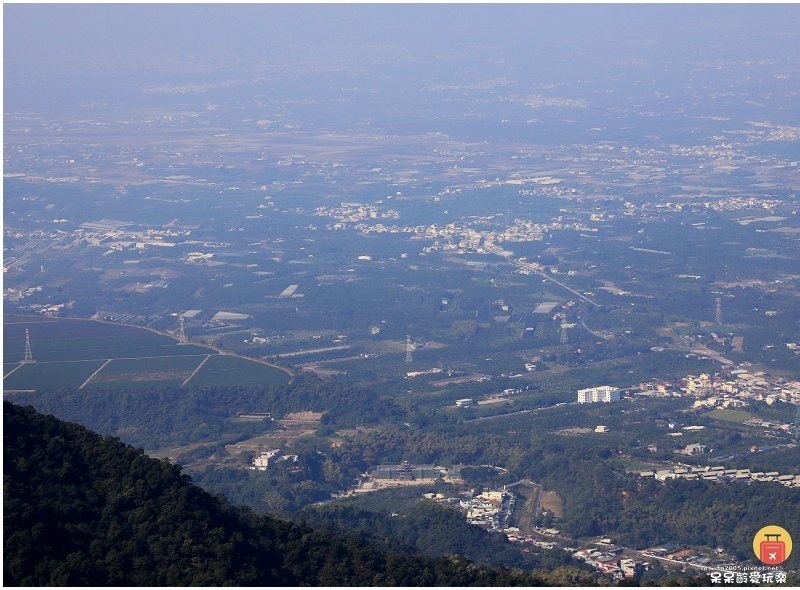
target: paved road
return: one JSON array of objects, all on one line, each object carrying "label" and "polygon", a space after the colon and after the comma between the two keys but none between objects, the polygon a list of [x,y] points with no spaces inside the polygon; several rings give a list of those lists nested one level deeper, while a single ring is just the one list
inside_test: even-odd
[{"label": "paved road", "polygon": [[567,405],[577,405],[577,402],[568,402],[570,403],[565,403],[549,406],[532,409],[527,409],[514,412],[470,419],[463,422],[465,423],[492,420],[492,419],[503,418],[521,414],[532,413],[536,413],[547,410],[564,407]]}]

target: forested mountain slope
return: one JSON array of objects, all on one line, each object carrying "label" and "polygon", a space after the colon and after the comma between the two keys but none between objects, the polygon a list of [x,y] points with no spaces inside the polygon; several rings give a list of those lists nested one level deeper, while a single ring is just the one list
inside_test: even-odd
[{"label": "forested mountain slope", "polygon": [[409,553],[383,554],[354,539],[345,541],[315,530],[235,508],[197,487],[172,463],[156,460],[112,437],[104,438],[82,427],[39,414],[32,408],[4,402],[4,586],[33,585],[138,585],[142,586],[225,585],[390,585],[394,586],[435,585],[552,585],[560,583],[591,584],[591,576],[565,567],[551,573],[478,567],[461,557],[443,557],[436,560]]}]

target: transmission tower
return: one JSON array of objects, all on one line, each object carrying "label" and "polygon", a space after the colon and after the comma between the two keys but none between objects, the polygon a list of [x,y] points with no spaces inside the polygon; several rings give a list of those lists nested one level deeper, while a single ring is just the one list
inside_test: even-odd
[{"label": "transmission tower", "polygon": [[563,345],[568,343],[568,335],[567,330],[571,328],[575,327],[575,324],[565,323],[561,323],[560,343]]},{"label": "transmission tower", "polygon": [[25,334],[25,347],[24,362],[34,362],[31,349],[30,342],[29,331],[30,330],[26,329]]},{"label": "transmission tower", "polygon": [[721,298],[717,297],[716,299],[715,318],[715,323],[718,325],[722,325],[722,315],[721,302]]},{"label": "transmission tower", "polygon": [[795,434],[794,432],[795,443],[800,442],[800,406],[798,404],[794,424],[794,428]]},{"label": "transmission tower", "polygon": [[411,342],[411,338],[410,335],[407,335],[406,342],[406,363],[411,363],[412,361],[412,354],[413,346]]},{"label": "transmission tower", "polygon": [[186,344],[186,340],[184,328],[184,318],[182,314],[179,318],[180,323],[179,334],[179,344]]}]

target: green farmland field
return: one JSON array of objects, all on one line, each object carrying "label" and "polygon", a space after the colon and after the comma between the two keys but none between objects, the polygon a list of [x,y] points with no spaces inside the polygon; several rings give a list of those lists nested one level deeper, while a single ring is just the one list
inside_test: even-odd
[{"label": "green farmland field", "polygon": [[99,368],[103,365],[104,361],[90,361],[44,362],[26,363],[8,375],[14,367],[4,363],[4,374],[9,376],[3,379],[4,390],[36,390],[50,388],[78,388]]},{"label": "green farmland field", "polygon": [[[138,388],[156,386],[181,386],[206,359],[199,371],[188,382],[192,385],[268,385],[288,383],[289,374],[279,369],[233,355],[220,355],[214,349],[192,344],[178,344],[174,338],[139,327],[86,320],[10,315],[4,317],[3,349],[4,363],[4,391],[86,387],[94,389]],[[33,362],[19,366],[25,355],[25,329],[29,332]]]},{"label": "green farmland field", "polygon": [[105,323],[96,321],[52,318],[45,320],[37,318],[32,321],[28,316],[5,316],[4,321],[3,346],[4,363],[18,362],[24,358],[25,346],[25,329],[29,330],[33,358],[38,361],[57,361],[192,355],[209,353],[208,349],[193,345],[179,345],[174,338],[137,327]]},{"label": "green farmland field", "polygon": [[227,385],[263,385],[267,386],[283,384],[289,382],[289,375],[283,370],[243,358],[230,355],[217,355],[209,358],[195,376],[190,380],[189,384],[194,386],[219,384],[223,383]]},{"label": "green farmland field", "polygon": [[716,409],[712,411],[704,414],[703,416],[717,420],[742,423],[753,417],[750,413],[738,410],[726,409]]},{"label": "green farmland field", "polygon": [[147,386],[159,384],[171,386],[180,386],[209,355],[161,357],[131,359],[127,358],[111,360],[91,380],[87,387],[98,388],[124,385],[128,387],[134,384]]}]

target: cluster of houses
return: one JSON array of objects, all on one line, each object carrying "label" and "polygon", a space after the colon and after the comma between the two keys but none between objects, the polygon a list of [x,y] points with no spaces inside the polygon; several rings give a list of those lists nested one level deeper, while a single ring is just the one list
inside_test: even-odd
[{"label": "cluster of houses", "polygon": [[726,469],[720,465],[712,467],[678,467],[662,470],[648,470],[639,472],[640,477],[653,477],[659,481],[663,481],[680,478],[690,480],[698,480],[720,482],[737,482],[750,483],[755,481],[762,482],[777,482],[788,487],[800,487],[800,475],[781,475],[777,472],[752,472],[748,469]]},{"label": "cluster of houses", "polygon": [[649,563],[627,558],[620,558],[622,548],[609,547],[602,550],[590,548],[577,550],[573,555],[575,558],[583,560],[589,565],[602,572],[609,574],[616,580],[638,578],[649,568]]},{"label": "cluster of houses", "polygon": [[[442,494],[426,493],[423,497],[445,504],[456,505],[464,512],[469,523],[490,530],[500,531],[506,534],[509,541],[513,543],[527,543],[545,549],[551,549],[559,546],[554,542],[538,539],[532,536],[521,535],[519,527],[507,527],[506,523],[514,507],[514,496],[506,491],[485,491],[478,495],[472,490],[459,492],[459,497],[446,497]],[[584,549],[564,548],[564,550],[573,553],[574,557],[582,560],[599,571],[612,576],[616,580],[639,578],[649,567],[649,563],[621,557],[622,548],[613,546],[610,539],[602,539],[597,545],[603,545],[602,549],[592,548]],[[553,537],[559,535],[560,531],[556,529],[545,529],[538,532]]]},{"label": "cluster of houses", "polygon": [[[527,543],[545,549],[559,547],[554,542],[537,539],[532,536],[521,535],[519,527],[506,527],[506,523],[513,509],[514,503],[513,495],[505,491],[485,491],[476,496],[472,491],[464,491],[459,493],[460,498],[447,498],[442,494],[427,493],[422,496],[441,503],[457,504],[466,515],[467,521],[471,524],[490,530],[503,531],[511,543]],[[576,550],[572,548],[563,548],[599,571],[610,575],[616,580],[639,578],[649,567],[648,563],[621,557],[622,548],[612,546],[610,539],[603,539],[605,546],[602,550],[593,548]],[[556,536],[561,532],[556,529],[547,529],[542,531],[545,535]]]},{"label": "cluster of houses", "polygon": [[755,417],[754,417],[745,421],[743,424],[782,431],[788,433],[792,431],[794,425],[790,423],[784,423],[773,421],[768,421]]},{"label": "cluster of houses", "polygon": [[455,504],[466,514],[466,518],[469,523],[487,530],[508,531],[506,527],[509,516],[513,510],[514,498],[512,494],[504,491],[485,491],[476,497],[473,490],[459,492],[459,498],[447,498],[442,494],[425,493],[423,497],[442,503]]},{"label": "cluster of houses", "polygon": [[300,213],[309,213],[314,216],[329,217],[339,222],[330,226],[327,229],[345,229],[347,223],[355,223],[370,219],[399,219],[399,213],[391,209],[380,208],[375,205],[356,203],[351,203],[343,202],[340,207],[331,207],[321,206],[316,208],[311,212],[305,210],[301,208],[295,210]]},{"label": "cluster of houses", "polygon": [[[575,558],[580,559],[599,571],[610,575],[616,580],[640,578],[643,573],[649,569],[649,563],[621,557],[622,548],[613,546],[610,539],[602,539],[597,545],[603,545],[602,549],[594,548],[576,549],[564,546],[565,551],[572,553]],[[554,542],[538,540],[531,536],[520,536],[518,527],[510,527],[505,530],[509,541],[516,543],[529,543],[544,549],[551,549],[559,546]],[[561,532],[556,529],[546,529],[539,532],[549,536],[556,536]]]},{"label": "cluster of houses", "polygon": [[[509,541],[513,543],[529,543],[544,549],[550,549],[558,547],[554,542],[538,540],[532,536],[524,536],[520,535],[520,529],[517,527],[509,527],[504,530]],[[551,531],[556,529],[547,529]]]},{"label": "cluster of houses", "polygon": [[471,524],[490,530],[502,530],[506,526],[514,501],[513,496],[504,491],[483,491],[480,496],[465,499],[460,501],[460,507],[466,511],[467,521]]},{"label": "cluster of houses", "polygon": [[717,407],[728,408],[747,407],[751,401],[763,401],[770,405],[776,402],[784,402],[800,405],[800,381],[789,381],[781,379],[769,382],[762,371],[750,373],[743,367],[728,371],[726,368],[722,374],[711,375],[703,373],[697,376],[689,374],[677,384],[665,383],[644,383],[640,385],[638,395],[683,396],[693,396],[697,398],[694,406],[713,408]]}]

